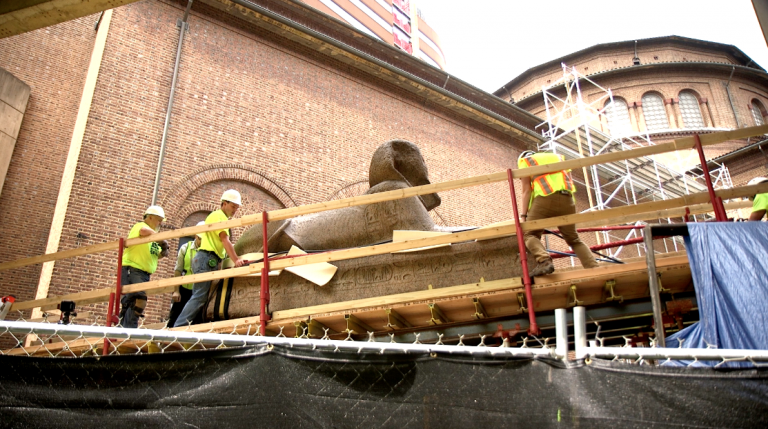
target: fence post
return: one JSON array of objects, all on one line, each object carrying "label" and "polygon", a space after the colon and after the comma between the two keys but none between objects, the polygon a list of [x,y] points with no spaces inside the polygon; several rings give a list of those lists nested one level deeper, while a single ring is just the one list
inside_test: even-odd
[{"label": "fence post", "polygon": [[566,309],[562,308],[555,309],[556,346],[556,354],[558,358],[567,359],[568,349],[567,320],[567,316]]},{"label": "fence post", "polygon": [[268,212],[264,211],[262,215],[263,243],[263,247],[262,251],[263,255],[263,267],[261,273],[260,306],[260,333],[262,336],[266,334],[266,323],[271,319],[267,313],[267,307],[269,303],[269,256],[267,227],[268,221]]},{"label": "fence post", "polygon": [[585,349],[587,345],[586,336],[586,316],[585,307],[581,306],[577,306],[573,308],[573,313],[575,344],[575,357],[577,360],[587,357]]},{"label": "fence post", "polygon": [[527,261],[527,254],[517,206],[516,193],[514,186],[513,178],[511,169],[507,169],[508,182],[511,195],[512,205],[516,228],[516,232],[522,268],[522,279],[525,286],[525,292],[528,309],[529,319],[529,328],[528,332],[533,335],[538,335],[540,332],[536,320],[532,295],[531,282]]}]

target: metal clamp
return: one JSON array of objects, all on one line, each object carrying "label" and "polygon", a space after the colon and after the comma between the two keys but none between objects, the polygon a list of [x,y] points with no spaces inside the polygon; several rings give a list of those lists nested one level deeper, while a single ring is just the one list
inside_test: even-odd
[{"label": "metal clamp", "polygon": [[429,320],[430,325],[434,325],[446,323],[450,323],[450,321],[444,314],[437,304],[432,303],[428,304],[430,311],[431,317],[430,322]]},{"label": "metal clamp", "polygon": [[575,284],[570,286],[567,307],[570,307],[579,306],[583,305],[583,301],[577,299],[577,295],[576,294],[577,290],[577,286]]},{"label": "metal clamp", "polygon": [[527,313],[528,311],[525,294],[522,292],[517,293],[517,297],[519,305],[519,309],[518,314]]},{"label": "metal clamp", "polygon": [[472,315],[474,319],[479,320],[479,319],[483,319],[488,317],[487,313],[479,299],[480,298],[473,298],[473,302],[475,310],[474,314]]},{"label": "metal clamp", "polygon": [[616,284],[616,280],[609,280],[605,282],[603,290],[603,302],[617,301],[621,304],[623,301],[623,296],[615,295],[614,288]]}]

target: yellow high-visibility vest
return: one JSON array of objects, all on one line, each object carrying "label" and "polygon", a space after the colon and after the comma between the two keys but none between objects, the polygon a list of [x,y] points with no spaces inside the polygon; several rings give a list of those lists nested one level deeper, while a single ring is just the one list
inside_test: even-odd
[{"label": "yellow high-visibility vest", "polygon": [[[536,196],[547,196],[560,191],[564,190],[574,194],[576,189],[571,176],[571,169],[544,174],[536,177],[531,177],[531,203]],[[536,153],[527,157],[520,159],[518,166],[519,169],[561,162],[565,160],[564,156],[546,152]]]}]

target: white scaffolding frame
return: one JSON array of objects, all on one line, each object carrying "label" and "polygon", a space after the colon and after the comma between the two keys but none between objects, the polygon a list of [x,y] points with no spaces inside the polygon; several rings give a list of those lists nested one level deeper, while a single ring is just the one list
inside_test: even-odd
[{"label": "white scaffolding frame", "polygon": [[[562,155],[567,159],[579,158],[652,145],[651,134],[647,132],[637,133],[621,129],[617,133],[605,132],[595,127],[597,123],[603,129],[614,100],[611,90],[603,87],[577,71],[576,67],[570,67],[562,63],[563,75],[557,82],[542,88],[546,113],[546,121],[539,125],[546,140],[538,149]],[[586,211],[602,210],[613,207],[681,197],[688,194],[707,191],[703,175],[681,170],[680,166],[693,165],[691,155],[698,161],[698,155],[693,151],[686,153],[675,152],[674,166],[656,156],[651,156],[591,166],[583,169],[584,181],[573,180],[588,190],[589,207]],[[717,163],[714,168],[709,169],[715,189],[733,188],[728,168]],[[608,231],[596,233],[598,244],[640,237],[635,229],[623,236]],[[665,251],[678,250],[679,238],[664,240]],[[606,252],[613,258],[618,257],[624,246]],[[639,256],[645,245],[641,243],[635,246]],[[585,97],[582,88],[589,88],[589,97]]]}]

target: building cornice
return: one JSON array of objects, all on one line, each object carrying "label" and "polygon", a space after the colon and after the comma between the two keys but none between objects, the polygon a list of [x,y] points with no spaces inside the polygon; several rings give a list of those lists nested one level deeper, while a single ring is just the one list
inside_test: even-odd
[{"label": "building cornice", "polygon": [[[687,61],[685,62],[661,62],[637,65],[611,69],[593,73],[585,76],[599,84],[599,79],[611,78],[628,74],[638,73],[646,73],[649,71],[665,71],[673,69],[693,69],[699,72],[703,70],[710,70],[725,73],[727,77],[733,71],[738,72],[733,76],[756,78],[760,79],[768,87],[768,72],[762,69],[757,69],[750,67],[725,63],[707,62],[697,62]],[[542,90],[530,94],[516,101],[516,105],[520,106],[535,96],[542,95]]]},{"label": "building cornice", "polygon": [[597,52],[634,49],[635,43],[642,44],[643,49],[651,45],[676,44],[681,46],[696,47],[702,47],[727,53],[744,64],[753,65],[752,69],[765,71],[740,49],[732,45],[689,38],[674,35],[661,37],[598,44],[566,55],[535,66],[530,68],[508,82],[492,93],[502,98],[508,89],[512,88],[540,72],[556,66],[562,63],[571,64],[575,60]]},{"label": "building cornice", "polygon": [[346,64],[365,74],[394,85],[430,102],[443,107],[473,121],[519,139],[526,144],[537,144],[544,139],[532,129],[542,120],[536,116],[493,95],[479,89],[388,44],[364,34],[347,24],[324,14],[296,0],[199,0],[200,2],[245,21],[280,37],[302,45],[332,59]]}]

